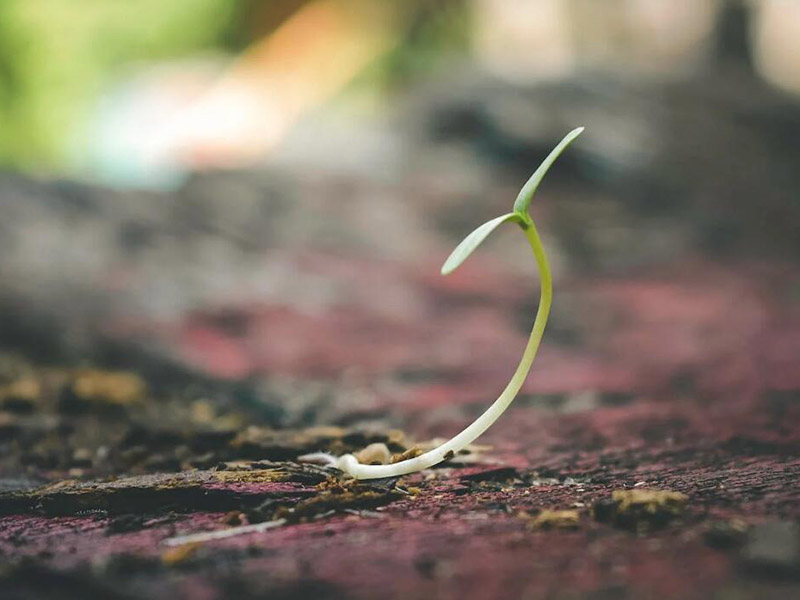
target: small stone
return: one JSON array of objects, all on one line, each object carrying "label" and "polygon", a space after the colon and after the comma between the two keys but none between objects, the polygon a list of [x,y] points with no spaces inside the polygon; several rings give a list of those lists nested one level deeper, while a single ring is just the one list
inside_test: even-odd
[{"label": "small stone", "polygon": [[421,449],[415,446],[409,449],[408,449],[401,453],[395,454],[391,456],[391,462],[392,464],[415,458],[423,453]]},{"label": "small stone", "polygon": [[392,455],[385,443],[374,443],[368,445],[362,450],[356,453],[355,455],[359,462],[359,463],[369,465],[382,465],[389,464]]}]

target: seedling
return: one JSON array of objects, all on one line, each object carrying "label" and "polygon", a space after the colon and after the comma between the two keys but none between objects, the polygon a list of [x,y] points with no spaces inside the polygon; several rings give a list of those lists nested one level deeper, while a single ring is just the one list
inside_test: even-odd
[{"label": "seedling", "polygon": [[557,158],[584,130],[581,126],[567,134],[545,159],[522,188],[513,206],[513,211],[495,218],[478,227],[459,244],[445,262],[441,270],[443,275],[448,275],[458,268],[491,233],[504,223],[514,223],[520,226],[528,241],[536,261],[540,275],[540,300],[532,331],[520,362],[510,381],[495,402],[471,424],[450,440],[419,456],[392,464],[376,465],[361,464],[353,454],[337,457],[321,454],[307,457],[325,461],[357,479],[369,479],[395,477],[426,469],[452,457],[475,440],[495,422],[514,400],[529,372],[541,341],[552,303],[552,278],[544,249],[529,210],[532,198],[544,176]]}]

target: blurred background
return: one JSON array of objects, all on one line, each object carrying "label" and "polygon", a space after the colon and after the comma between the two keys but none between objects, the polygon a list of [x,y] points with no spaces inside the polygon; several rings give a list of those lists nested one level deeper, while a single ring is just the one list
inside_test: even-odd
[{"label": "blurred background", "polygon": [[[800,0],[0,0],[0,596],[16,598],[162,598],[789,598],[800,577]],[[536,264],[516,227],[502,227],[451,277],[438,274],[447,255],[475,226],[509,211],[521,186],[567,131],[587,128],[550,169],[531,205],[554,271],[554,308],[532,373],[509,411],[474,445],[429,471],[402,479],[353,484],[297,460],[309,452],[344,454],[381,442],[399,459],[450,437],[477,417],[507,384],[530,332],[539,297]],[[286,522],[286,527],[218,542],[164,547],[165,538],[215,529],[225,535]]]},{"label": "blurred background", "polygon": [[[12,387],[38,365],[131,370],[148,381],[212,381],[236,392],[185,392],[201,424],[233,405],[246,407],[252,420],[275,425],[373,425],[406,427],[421,436],[446,433],[469,421],[505,382],[523,346],[538,298],[533,265],[519,234],[503,230],[456,275],[441,279],[437,269],[454,245],[476,225],[508,210],[521,184],[566,131],[583,124],[587,131],[554,166],[532,206],[555,268],[557,298],[544,349],[526,389],[522,411],[577,411],[644,398],[724,398],[728,405],[796,394],[800,384],[800,17],[792,0],[408,0],[402,3],[359,0],[142,0],[124,3],[101,0],[3,0],[0,9],[0,338],[3,349],[2,381]],[[8,406],[40,395],[6,387]]]}]

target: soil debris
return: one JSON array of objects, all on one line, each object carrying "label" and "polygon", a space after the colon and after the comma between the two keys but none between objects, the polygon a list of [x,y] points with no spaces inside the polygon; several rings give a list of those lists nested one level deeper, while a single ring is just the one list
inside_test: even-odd
[{"label": "soil debris", "polygon": [[97,370],[84,370],[76,373],[68,388],[72,399],[85,402],[105,403],[122,406],[141,401],[145,397],[146,387],[144,382],[138,375],[127,372],[117,372]]},{"label": "soil debris", "polygon": [[522,517],[528,520],[527,526],[531,529],[578,529],[580,522],[580,513],[576,510],[558,510],[544,509],[537,515],[533,517],[524,513]]},{"label": "soil debris", "polygon": [[337,427],[311,427],[303,429],[277,429],[266,425],[245,427],[244,423],[255,421],[252,406],[232,400],[230,390],[223,394],[201,380],[190,386],[176,384],[179,390],[157,380],[152,382],[133,372],[35,366],[19,360],[12,368],[0,369],[0,442],[7,443],[0,457],[0,471],[15,475],[21,471],[50,480],[62,480],[68,477],[105,479],[112,476],[211,468],[219,464],[247,461],[294,461],[299,456],[313,452],[341,453],[358,451],[371,444],[384,444],[392,453],[404,452],[403,435],[395,430],[363,431]]},{"label": "soil debris", "polygon": [[612,492],[611,498],[605,498],[597,501],[594,505],[593,510],[595,519],[600,522],[609,523],[617,527],[642,533],[652,529],[663,527],[681,514],[688,500],[687,496],[679,492],[671,491],[640,489],[631,490],[616,490]]},{"label": "soil debris", "polygon": [[34,411],[35,407],[41,396],[41,385],[37,380],[31,377],[25,377],[0,387],[0,409],[11,412],[21,414],[28,414]]},{"label": "soil debris", "polygon": [[187,543],[180,545],[170,547],[161,554],[161,561],[164,566],[172,568],[180,565],[184,563],[194,555],[203,544],[197,543]]},{"label": "soil debris", "polygon": [[292,507],[281,507],[275,513],[273,519],[285,519],[289,523],[305,522],[323,516],[351,511],[360,511],[369,510],[386,505],[407,495],[396,489],[397,478],[382,480],[365,481],[351,480],[340,480],[336,478],[331,478],[318,486],[320,493],[312,497],[300,501]]},{"label": "soil debris", "polygon": [[[119,478],[111,481],[85,481],[67,480],[30,490],[0,492],[0,514],[41,513],[52,515],[71,515],[100,510],[112,515],[131,513],[139,514],[167,510],[182,512],[196,510],[229,511],[257,505],[270,497],[278,497],[290,504],[303,496],[314,495],[315,489],[294,480],[296,471],[298,480],[309,481],[315,472],[307,466],[288,463],[252,470],[232,471],[200,470]],[[319,481],[325,477],[317,474],[314,480]]]},{"label": "soil debris", "polygon": [[724,521],[716,521],[711,523],[704,535],[705,540],[707,545],[718,550],[727,550],[740,547],[745,543],[747,538],[748,526],[746,522],[739,518],[736,518]]},{"label": "soil debris", "polygon": [[394,454],[391,456],[390,463],[393,464],[407,460],[415,458],[424,453],[418,446],[414,446],[403,452]]}]

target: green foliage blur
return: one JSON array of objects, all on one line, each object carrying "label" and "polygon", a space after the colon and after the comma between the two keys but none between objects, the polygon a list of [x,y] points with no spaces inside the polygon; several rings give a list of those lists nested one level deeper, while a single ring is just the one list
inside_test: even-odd
[{"label": "green foliage blur", "polygon": [[186,56],[236,45],[237,26],[244,0],[1,0],[0,5],[0,164],[22,168],[45,168],[65,162],[68,145],[64,143],[76,126],[83,122],[93,100],[109,79],[119,75],[120,65]]},{"label": "green foliage blur", "polygon": [[[85,132],[102,93],[135,73],[138,67],[171,60],[190,59],[216,53],[235,54],[268,33],[309,0],[0,0],[0,167],[34,171],[69,171],[78,132]],[[469,45],[469,13],[465,0],[405,0],[397,4],[386,0],[381,9],[394,15],[399,44],[364,70],[354,84],[390,92],[409,84],[415,77],[436,67],[444,57],[463,53]]]}]

